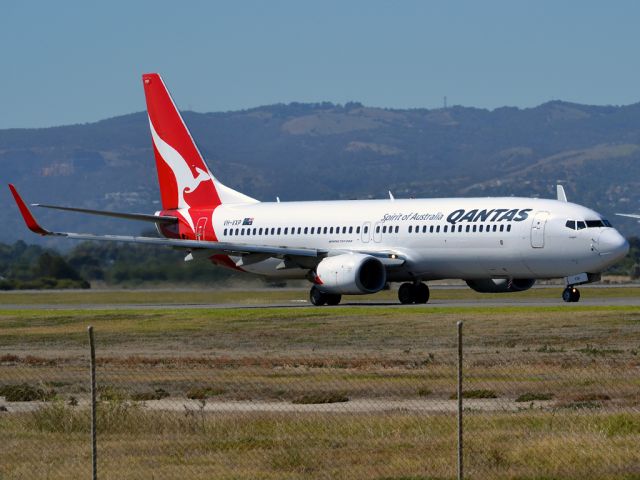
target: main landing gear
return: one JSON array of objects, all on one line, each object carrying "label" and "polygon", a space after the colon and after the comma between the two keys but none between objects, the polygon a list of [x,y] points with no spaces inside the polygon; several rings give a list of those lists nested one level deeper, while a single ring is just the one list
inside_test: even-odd
[{"label": "main landing gear", "polygon": [[421,283],[403,283],[398,290],[398,298],[401,304],[425,304],[429,301],[430,293],[427,284]]},{"label": "main landing gear", "polygon": [[311,303],[315,306],[332,305],[338,305],[341,300],[341,294],[332,294],[323,292],[319,290],[317,286],[314,285],[311,289],[309,295],[309,299]]},{"label": "main landing gear", "polygon": [[564,290],[562,294],[562,299],[566,302],[578,302],[580,298],[580,291],[576,288],[572,286],[567,286]]}]

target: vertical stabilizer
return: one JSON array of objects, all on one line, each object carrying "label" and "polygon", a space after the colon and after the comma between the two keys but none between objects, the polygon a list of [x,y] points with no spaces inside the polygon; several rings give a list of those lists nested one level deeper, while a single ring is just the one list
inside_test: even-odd
[{"label": "vertical stabilizer", "polygon": [[214,208],[222,203],[243,203],[256,202],[256,200],[226,187],[217,181],[206,164],[159,74],[151,73],[142,75],[161,195],[162,206],[164,210],[191,208]]}]

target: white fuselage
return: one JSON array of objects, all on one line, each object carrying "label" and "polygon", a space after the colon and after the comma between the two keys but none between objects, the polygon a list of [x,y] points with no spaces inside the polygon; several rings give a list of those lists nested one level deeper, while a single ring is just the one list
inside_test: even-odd
[{"label": "white fuselage", "polygon": [[[219,241],[287,247],[301,247],[343,252],[388,252],[400,255],[407,260],[402,267],[389,271],[389,281],[445,279],[520,278],[538,279],[569,276],[583,272],[599,273],[625,255],[628,249],[627,241],[612,227],[604,226],[602,217],[594,211],[579,205],[555,200],[508,197],[484,198],[327,201],[237,204],[223,204],[216,208],[212,216],[212,223]],[[271,276],[299,278],[307,274],[305,269],[276,269],[282,260],[272,258],[242,267],[244,271]],[[566,226],[568,221],[592,221],[592,227],[579,229]]]}]

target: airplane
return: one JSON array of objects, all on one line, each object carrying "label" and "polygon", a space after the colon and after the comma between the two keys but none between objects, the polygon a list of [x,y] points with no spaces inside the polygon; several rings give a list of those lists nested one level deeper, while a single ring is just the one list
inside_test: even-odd
[{"label": "airplane", "polygon": [[538,279],[564,278],[566,286],[561,295],[565,302],[577,302],[581,298],[577,285],[599,281],[601,272],[625,256],[630,248],[626,239],[599,214],[583,206],[568,202],[562,186],[558,186],[557,199],[505,197],[397,199],[390,192],[388,199],[370,200],[261,202],[222,184],[207,166],[160,75],[150,72],[142,77],[163,210],[152,214],[128,213],[39,204],[33,206],[149,222],[154,223],[161,238],[130,236],[83,234],[51,231],[40,225],[13,184],[9,186],[27,227],[36,234],[82,240],[109,241],[168,246],[184,250],[186,260],[205,260],[233,270],[286,279],[306,279],[312,284],[308,298],[313,305],[337,305],[345,294],[373,294],[383,289],[391,282],[399,282],[398,299],[401,304],[426,304],[431,294],[425,282],[440,279],[463,279],[474,291],[486,293],[517,292],[530,289]]}]

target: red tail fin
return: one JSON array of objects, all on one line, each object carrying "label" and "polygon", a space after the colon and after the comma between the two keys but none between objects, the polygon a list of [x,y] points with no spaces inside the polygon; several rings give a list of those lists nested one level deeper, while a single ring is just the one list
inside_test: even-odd
[{"label": "red tail fin", "polygon": [[220,204],[221,200],[214,182],[214,178],[201,155],[160,76],[155,73],[143,74],[143,82],[152,136],[163,209],[167,210],[179,208],[214,207]]}]

